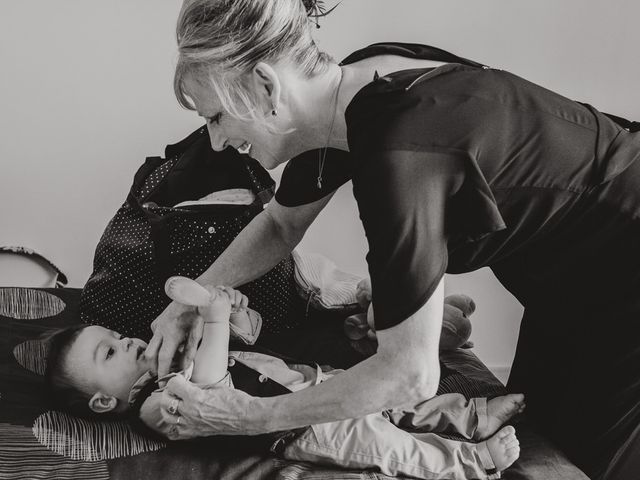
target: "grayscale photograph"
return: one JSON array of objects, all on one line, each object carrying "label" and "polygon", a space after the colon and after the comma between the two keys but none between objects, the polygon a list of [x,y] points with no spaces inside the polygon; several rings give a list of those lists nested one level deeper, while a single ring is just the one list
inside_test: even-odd
[{"label": "grayscale photograph", "polygon": [[640,2],[630,0],[0,0],[0,480],[640,480],[640,64],[637,37]]}]

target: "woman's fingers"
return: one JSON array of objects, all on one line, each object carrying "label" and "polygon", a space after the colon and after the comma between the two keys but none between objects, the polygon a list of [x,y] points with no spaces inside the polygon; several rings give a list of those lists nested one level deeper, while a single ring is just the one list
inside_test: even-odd
[{"label": "woman's fingers", "polygon": [[159,379],[170,372],[171,363],[180,344],[183,339],[177,339],[172,335],[166,335],[163,339],[158,355],[157,370]]},{"label": "woman's fingers", "polygon": [[[150,360],[151,368],[159,376],[165,375],[169,370],[174,355],[178,347],[186,336],[186,332],[181,333],[179,323],[183,313],[189,308],[172,301],[167,307],[152,323],[151,327],[154,334],[145,351],[145,356]],[[176,337],[180,337],[179,341],[175,341]]]},{"label": "woman's fingers", "polygon": [[181,375],[177,375],[169,380],[161,398],[161,414],[166,426],[164,432],[172,440],[182,440],[202,436],[201,430],[202,426],[198,423],[198,419],[193,414],[194,410],[193,405],[197,405],[202,391],[196,386],[192,384]]},{"label": "woman's fingers", "polygon": [[199,342],[203,334],[203,324],[204,322],[202,316],[198,315],[194,319],[190,329],[184,349],[182,364],[183,369],[187,368],[195,358]]},{"label": "woman's fingers", "polygon": [[232,434],[256,434],[265,432],[256,430],[254,425],[250,424],[246,413],[251,411],[250,402],[254,399],[243,391],[222,387],[212,387],[203,389],[189,382],[183,376],[179,375],[169,380],[163,393],[162,404],[163,417],[167,422],[171,421],[167,410],[171,405],[174,398],[181,399],[176,410],[183,418],[180,423],[183,428],[177,432],[181,438],[190,438],[202,436]]},{"label": "woman's fingers", "polygon": [[183,399],[187,398],[187,401],[194,401],[194,391],[199,391],[200,389],[190,382],[182,375],[176,375],[170,379],[167,383],[165,391],[166,392],[163,396],[162,407],[167,408],[171,405],[173,398]]},{"label": "woman's fingers", "polygon": [[159,350],[162,344],[162,335],[160,332],[156,331],[147,346],[144,353],[145,357],[149,359],[152,372],[157,376],[157,358]]}]

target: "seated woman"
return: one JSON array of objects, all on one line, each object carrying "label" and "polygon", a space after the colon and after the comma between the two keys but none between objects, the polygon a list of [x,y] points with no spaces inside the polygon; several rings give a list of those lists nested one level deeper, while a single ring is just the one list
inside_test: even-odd
[{"label": "seated woman", "polygon": [[[316,462],[351,468],[378,468],[386,474],[431,479],[499,478],[499,472],[510,466],[519,457],[519,444],[512,426],[500,427],[524,408],[523,395],[508,395],[491,399],[475,398],[468,401],[460,394],[446,394],[418,403],[410,412],[390,410],[357,418],[309,426],[290,435],[285,431],[274,437],[274,445],[284,440],[283,456],[288,459]],[[97,326],[80,325],[63,330],[52,337],[46,377],[58,406],[80,416],[129,417],[170,438],[177,438],[180,427],[179,400],[175,398],[165,414],[161,408],[162,389],[156,389],[158,380],[150,372],[153,366],[144,352],[147,345],[142,340],[125,338],[113,331]],[[198,312],[205,320],[203,339],[192,366],[183,374],[194,383],[244,389],[247,368],[237,370],[236,363],[262,373],[259,381],[264,384],[270,376],[287,393],[303,389],[340,374],[341,370],[322,371],[317,367],[301,364],[289,364],[280,358],[255,352],[228,351],[229,323],[241,322],[246,315],[247,297],[230,288],[205,289],[191,280],[175,277],[169,280],[167,291],[174,301],[199,305]],[[448,439],[438,436],[435,432],[457,434],[476,443]],[[405,430],[416,431],[414,436]]]}]

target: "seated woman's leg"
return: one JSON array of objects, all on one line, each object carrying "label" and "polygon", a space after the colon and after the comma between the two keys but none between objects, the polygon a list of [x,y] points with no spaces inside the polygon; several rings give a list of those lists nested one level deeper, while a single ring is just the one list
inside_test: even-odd
[{"label": "seated woman's leg", "polygon": [[603,480],[624,480],[638,478],[640,475],[640,424],[629,437],[627,441],[620,447],[612,459],[605,473],[600,476]]},{"label": "seated woman's leg", "polygon": [[[608,478],[600,476],[613,464],[629,455],[634,448],[636,457],[640,454],[640,441],[636,432],[640,426],[640,345],[636,345],[640,338],[640,315],[615,305],[608,308],[574,312],[575,320],[568,321],[568,312],[552,314],[528,309],[523,319],[516,357],[509,382],[509,390],[523,391],[527,399],[527,411],[536,426],[565,452],[571,460],[593,478]],[[613,476],[616,480],[626,478]]]}]

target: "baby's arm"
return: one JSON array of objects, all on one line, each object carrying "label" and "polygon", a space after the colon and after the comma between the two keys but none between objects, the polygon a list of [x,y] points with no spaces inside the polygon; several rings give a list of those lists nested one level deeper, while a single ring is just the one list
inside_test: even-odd
[{"label": "baby's arm", "polygon": [[229,319],[231,308],[231,304],[228,294],[222,289],[212,289],[212,296],[217,295],[208,307],[198,307],[198,312],[204,320],[202,341],[196,353],[194,369],[191,379],[192,382],[202,384],[211,384],[219,382],[226,376],[228,363],[229,325]]},{"label": "baby's arm", "polygon": [[[198,307],[198,312],[204,319],[203,335],[201,344],[195,358],[191,381],[200,384],[215,384],[224,379],[227,373],[228,355],[230,301],[229,296],[223,289],[208,289],[207,295],[216,297],[208,302],[207,307]],[[144,424],[156,432],[170,439],[174,439],[177,434],[179,415],[163,415],[161,407],[162,394],[159,390],[151,394],[144,402],[138,415]]]},{"label": "baby's arm", "polygon": [[[184,304],[199,305],[198,312],[204,319],[203,335],[201,344],[196,355],[191,381],[200,384],[215,384],[224,379],[227,373],[228,358],[229,324],[232,306],[241,310],[237,313],[246,315],[247,298],[239,292],[230,288],[209,288],[205,290],[202,286],[198,285],[196,291],[192,290],[191,281],[183,278],[173,277],[174,282],[171,287],[167,284],[167,294],[173,299]],[[171,439],[176,431],[177,423],[172,422],[173,418],[164,418],[161,409],[161,400],[162,396],[160,392],[154,392],[144,403],[140,411],[140,417],[143,423],[155,431]]]},{"label": "baby's arm", "polygon": [[194,369],[191,381],[200,384],[213,384],[219,382],[226,376],[228,363],[229,325],[232,308],[245,308],[248,302],[246,296],[228,286],[223,288],[209,289],[212,299],[209,305],[198,308],[198,313],[203,317],[204,322],[202,342],[196,354]]},{"label": "baby's arm", "polygon": [[206,288],[192,280],[184,277],[170,277],[165,284],[165,291],[171,299],[181,304],[198,307],[198,313],[203,318],[204,322],[202,341],[196,354],[194,370],[191,379],[194,383],[207,384],[214,384],[225,378],[227,371],[229,335],[229,321],[231,313],[231,307],[246,308],[248,301],[245,295],[229,287]]}]

